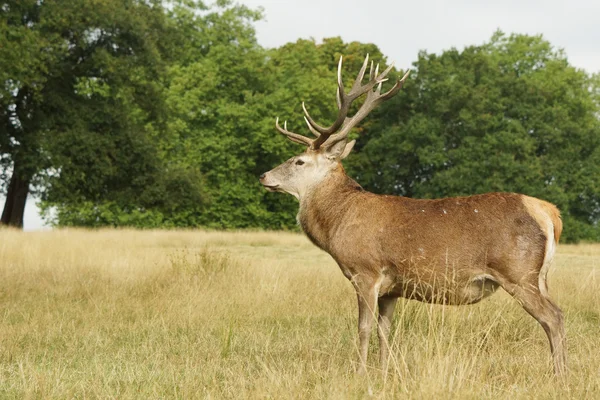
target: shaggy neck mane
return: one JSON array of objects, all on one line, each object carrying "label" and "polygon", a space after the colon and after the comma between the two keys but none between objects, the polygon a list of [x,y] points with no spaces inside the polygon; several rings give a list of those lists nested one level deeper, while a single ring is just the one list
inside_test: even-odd
[{"label": "shaggy neck mane", "polygon": [[352,205],[358,197],[367,193],[359,184],[348,176],[340,163],[337,168],[331,171],[326,178],[308,192],[300,200],[300,209],[297,218],[304,232],[314,244],[326,251],[331,239],[342,224],[348,220],[344,217],[352,211]]}]

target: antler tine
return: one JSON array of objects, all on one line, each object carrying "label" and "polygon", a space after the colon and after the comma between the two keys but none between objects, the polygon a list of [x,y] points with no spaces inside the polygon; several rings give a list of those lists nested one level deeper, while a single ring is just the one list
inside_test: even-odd
[{"label": "antler tine", "polygon": [[378,86],[375,91],[371,91],[367,92],[367,97],[364,103],[353,117],[346,119],[346,120],[338,133],[329,136],[324,143],[328,146],[346,138],[352,128],[353,128],[371,111],[381,103],[395,95],[402,87],[410,73],[410,70],[406,72],[404,76],[389,90],[382,94],[380,93],[382,83],[388,78],[384,78],[394,65],[391,65],[379,76],[375,73],[377,77]]},{"label": "antler tine", "polygon": [[367,54],[364,61],[362,66],[352,87],[351,91],[358,90],[364,78],[369,59],[369,54]]},{"label": "antler tine", "polygon": [[[308,112],[305,105],[305,102],[302,102],[302,108],[305,115],[304,114],[304,119],[309,127],[311,131],[315,136],[319,137],[321,134],[315,127],[316,123],[313,121]],[[338,107],[339,109],[339,105],[338,103]],[[338,96],[339,98],[339,93]]]},{"label": "antler tine", "polygon": [[344,91],[344,89],[342,77],[342,68],[343,56],[340,56],[340,58],[338,64],[337,76],[338,84],[338,90],[342,91],[340,92],[343,93]]},{"label": "antler tine", "polygon": [[338,65],[338,89],[337,91],[338,115],[332,126],[325,128],[317,124],[310,116],[304,107],[306,118],[313,129],[317,131],[322,135],[313,141],[312,148],[317,149],[335,132],[346,122],[350,106],[352,102],[362,95],[372,90],[374,86],[378,84],[378,81],[384,78],[384,75],[378,75],[378,68],[375,72],[373,69],[373,62],[371,62],[370,77],[368,84],[362,85],[362,81],[367,68],[369,59],[368,54],[348,95],[345,93],[341,76],[342,62],[342,57]]},{"label": "antler tine", "polygon": [[380,81],[384,79],[394,66],[394,62],[392,62],[378,77],[377,74],[377,70],[375,74],[377,76],[377,80]]},{"label": "antler tine", "polygon": [[339,110],[340,110],[342,105],[341,100],[341,96],[340,91],[338,86],[338,89],[336,91],[336,102],[338,109]]},{"label": "antler tine", "polygon": [[307,124],[309,129],[317,138],[321,136],[321,135],[318,131],[314,129],[306,117],[304,117],[304,119]]},{"label": "antler tine", "polygon": [[[340,57],[337,75],[338,84],[337,95],[339,98],[338,106],[339,112],[335,122],[328,128],[323,127],[316,123],[309,114],[305,106],[303,106],[305,117],[313,128],[321,134],[329,136],[334,132],[341,127],[349,110],[351,100],[349,103],[344,91],[343,81],[341,72],[342,70],[343,57]],[[318,149],[319,143],[313,141],[313,148]],[[325,137],[323,141],[327,138]]]},{"label": "antler tine", "polygon": [[345,96],[350,103],[365,93],[373,89],[374,86],[378,83],[378,79],[385,77],[382,73],[378,78],[377,74],[378,68],[378,64],[374,74],[373,65],[373,61],[370,63],[369,80],[366,84],[361,86],[365,71],[368,64],[368,54],[362,66],[358,76],[350,92]]},{"label": "antler tine", "polygon": [[286,136],[292,141],[296,143],[305,145],[310,146],[312,145],[313,140],[302,135],[297,134],[289,131],[287,129],[287,121],[284,122],[284,128],[283,128],[278,124],[279,119],[277,116],[276,121],[276,129],[281,133]]},{"label": "antler tine", "polygon": [[410,74],[410,70],[408,70],[402,78],[389,90],[382,95],[381,96],[383,100],[386,100],[394,96],[397,92],[401,90],[405,81],[409,75]]},{"label": "antler tine", "polygon": [[[369,59],[369,54],[367,54],[360,70],[351,89],[351,92],[355,92],[360,90],[360,87],[364,78]],[[341,109],[342,103],[342,98],[341,98],[343,91],[343,84],[341,80],[341,62],[338,66],[338,88],[336,92],[336,99],[338,110]]]},{"label": "antler tine", "polygon": [[[380,74],[378,63],[375,67],[372,60],[370,64],[369,80],[366,84],[362,84],[366,70],[369,65],[369,56],[367,55],[349,93],[345,93],[342,76],[343,57],[338,62],[336,99],[338,108],[338,115],[332,125],[327,128],[318,125],[311,117],[303,101],[302,105],[305,121],[310,131],[315,135],[317,139],[311,139],[287,130],[287,122],[282,129],[277,120],[276,127],[279,132],[285,135],[294,142],[306,145],[315,151],[325,144],[330,145],[344,139],[352,128],[380,103],[390,98],[400,90],[409,74],[409,71],[387,92],[381,93],[383,82],[388,81],[386,77],[393,67],[393,63]],[[348,115],[351,103],[366,92],[366,99],[355,115],[349,119]]]}]

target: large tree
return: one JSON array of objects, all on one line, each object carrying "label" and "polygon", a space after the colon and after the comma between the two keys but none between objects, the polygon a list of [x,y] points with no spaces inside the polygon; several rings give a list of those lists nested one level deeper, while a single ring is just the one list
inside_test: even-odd
[{"label": "large tree", "polygon": [[[161,32],[160,51],[163,66],[157,79],[140,79],[158,89],[156,97],[147,99],[157,109],[153,116],[125,108],[122,112],[141,118],[139,126],[153,139],[145,154],[153,153],[160,162],[147,165],[152,170],[160,169],[161,174],[143,174],[126,166],[131,158],[138,159],[137,155],[126,157],[111,170],[135,181],[122,186],[109,174],[101,175],[97,185],[79,198],[68,197],[68,193],[78,187],[75,179],[65,179],[64,171],[58,179],[50,179],[49,195],[45,196],[44,207],[56,209],[55,221],[58,225],[166,227],[173,226],[254,226],[257,222],[252,217],[260,206],[255,194],[249,191],[246,167],[253,157],[246,157],[256,112],[253,101],[265,91],[262,67],[265,62],[265,52],[256,42],[252,24],[261,14],[225,0],[209,6],[199,2],[175,1],[165,10],[166,28]],[[81,160],[71,167],[72,177],[91,168]],[[64,155],[65,160],[81,159],[72,153]],[[106,171],[108,166],[93,166],[100,171]],[[98,115],[99,122],[106,116]]]},{"label": "large tree", "polygon": [[[168,207],[164,195],[172,179],[165,179],[164,167],[155,141],[165,117],[161,81],[173,46],[167,39],[173,37],[173,27],[169,24],[163,4],[157,0],[82,0],[60,1],[19,0],[2,2],[0,9],[0,129],[0,158],[4,172],[3,181],[7,199],[2,215],[2,224],[21,227],[27,194],[33,189],[52,203],[60,205],[95,203],[109,200],[118,206],[133,209]],[[170,169],[170,174],[187,182],[189,172]]]},{"label": "large tree", "polygon": [[376,121],[359,141],[355,157],[350,159],[352,173],[368,188],[374,191],[409,196],[429,198],[480,193],[490,191],[515,191],[546,199],[555,203],[561,208],[565,222],[565,239],[573,241],[583,239],[600,240],[600,127],[597,98],[598,82],[583,71],[571,66],[563,52],[554,50],[541,36],[512,35],[506,36],[498,31],[485,45],[468,47],[461,51],[451,49],[439,55],[421,52],[410,80],[397,98],[385,104],[375,117]]}]

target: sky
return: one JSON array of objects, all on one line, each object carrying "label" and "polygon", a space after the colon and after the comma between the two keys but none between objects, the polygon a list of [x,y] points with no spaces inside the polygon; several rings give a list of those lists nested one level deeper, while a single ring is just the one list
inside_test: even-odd
[{"label": "sky", "polygon": [[344,41],[357,41],[377,44],[390,61],[395,61],[398,69],[406,69],[416,60],[418,51],[439,52],[454,47],[461,49],[466,45],[481,44],[488,40],[497,29],[507,33],[541,34],[555,46],[565,50],[571,63],[590,72],[600,72],[600,1],[596,0],[456,0],[452,1],[434,0],[406,1],[382,0],[372,1],[338,0],[304,0],[300,1],[274,0],[237,0],[253,9],[263,6],[265,19],[256,23],[257,37],[260,44],[266,47],[277,47],[300,38],[314,38],[318,42],[325,37],[341,36]]},{"label": "sky", "polygon": [[[404,1],[385,0],[371,1],[339,0],[236,0],[253,9],[263,7],[264,19],[255,24],[258,42],[265,47],[277,47],[300,38],[313,38],[318,42],[327,37],[340,36],[345,42],[356,41],[376,44],[388,58],[399,69],[409,68],[420,50],[437,53],[453,47],[461,49],[469,45],[481,44],[489,40],[494,32],[499,29],[506,33],[541,34],[557,48],[563,48],[571,64],[592,73],[600,73],[600,0],[456,0],[452,1],[436,0]],[[36,230],[44,227],[33,198],[29,197],[25,213],[25,230]],[[0,210],[5,200],[0,197]]]}]

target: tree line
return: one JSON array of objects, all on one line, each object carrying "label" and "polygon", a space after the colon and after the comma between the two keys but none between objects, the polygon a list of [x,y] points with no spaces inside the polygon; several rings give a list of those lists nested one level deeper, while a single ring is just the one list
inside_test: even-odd
[{"label": "tree line", "polygon": [[[7,199],[2,215],[2,225],[22,226],[25,202],[29,193],[38,196],[43,211],[59,226],[101,226],[295,229],[297,206],[292,198],[263,191],[256,177],[302,149],[275,133],[274,116],[287,120],[290,128],[303,131],[301,101],[308,103],[312,117],[326,124],[335,117],[336,61],[344,54],[344,79],[351,82],[367,53],[385,67],[388,60],[375,44],[326,39],[321,43],[302,39],[273,50],[258,45],[253,24],[262,17],[258,11],[222,0],[210,5],[198,1],[122,0],[72,0],[62,1],[16,0],[0,2],[0,142],[1,188]],[[434,54],[423,51],[416,55],[411,74],[401,93],[378,109],[351,134],[359,141],[345,167],[368,191],[429,199],[494,191],[514,191],[546,199],[561,207],[567,241],[600,240],[600,78],[570,65],[565,54],[540,36],[496,33],[484,44]]]}]

